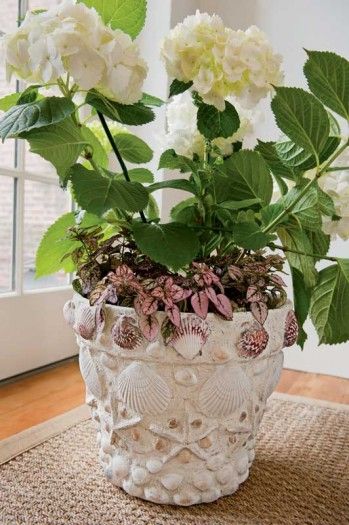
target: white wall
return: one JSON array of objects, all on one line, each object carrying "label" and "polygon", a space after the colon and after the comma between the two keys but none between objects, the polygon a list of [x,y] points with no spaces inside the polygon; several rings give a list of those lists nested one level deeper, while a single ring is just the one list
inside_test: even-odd
[{"label": "white wall", "polygon": [[[196,9],[220,15],[226,24],[235,29],[245,29],[253,23],[266,32],[275,49],[284,56],[285,81],[287,85],[306,86],[302,71],[306,56],[303,48],[319,50],[331,50],[348,57],[349,53],[349,43],[347,27],[349,16],[349,4],[348,0],[219,0],[174,0],[172,10],[172,27],[186,15],[194,13]],[[315,331],[309,323],[307,328],[310,337],[303,353],[296,347],[285,351],[285,366],[290,368],[345,377],[349,377],[349,344],[318,347]],[[273,140],[279,136],[268,104],[263,104],[266,114],[266,120],[257,126],[257,137]],[[335,242],[331,250],[334,255],[349,257],[349,243]],[[166,211],[173,205],[173,201],[178,198],[178,194],[167,192],[164,202]]]}]

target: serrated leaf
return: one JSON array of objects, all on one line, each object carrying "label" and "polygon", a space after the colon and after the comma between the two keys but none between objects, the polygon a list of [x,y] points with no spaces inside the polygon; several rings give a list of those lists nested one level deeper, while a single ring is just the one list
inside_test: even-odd
[{"label": "serrated leaf", "polygon": [[291,180],[294,180],[294,172],[292,168],[284,164],[278,155],[275,142],[264,142],[258,139],[258,144],[255,148],[255,151],[257,151],[261,154],[274,176],[284,178]]},{"label": "serrated leaf", "polygon": [[185,179],[170,179],[166,180],[152,184],[146,188],[151,193],[158,190],[166,188],[178,189],[184,191],[195,194],[195,188],[191,182]]},{"label": "serrated leaf", "polygon": [[200,133],[205,137],[210,140],[220,137],[229,138],[240,128],[240,121],[239,116],[234,106],[226,100],[224,111],[220,111],[214,106],[202,103],[199,104],[197,115],[197,126]]},{"label": "serrated leaf", "polygon": [[[262,209],[261,211],[262,221],[265,226],[267,226],[271,223],[284,212],[284,207],[282,203],[282,201],[278,201],[278,202],[270,204]],[[283,220],[283,222],[288,220],[288,216],[286,215]]]},{"label": "serrated leaf", "polygon": [[[318,193],[316,187],[312,186],[299,200],[299,197],[303,190],[303,187],[294,187],[283,197],[282,202],[285,209],[292,207],[290,213],[299,220],[304,228],[311,230],[320,230],[322,225],[321,214],[318,205]],[[294,201],[297,203],[293,205]]]},{"label": "serrated leaf", "polygon": [[86,145],[86,140],[83,136],[79,127],[73,122],[71,118],[67,119],[52,125],[35,129],[21,134],[21,138],[25,138],[29,143],[31,152],[39,155],[46,160],[50,162],[55,167],[63,185],[66,185],[66,174],[68,169],[75,164],[83,149]]},{"label": "serrated leaf", "polygon": [[176,79],[174,79],[171,83],[169,91],[169,97],[171,97],[182,93],[188,90],[193,85],[193,81],[188,82],[184,82]]},{"label": "serrated leaf", "polygon": [[261,203],[261,199],[259,198],[254,198],[252,199],[248,199],[239,201],[235,201],[231,200],[224,201],[218,204],[218,207],[223,208],[229,210],[238,210],[251,207],[256,205],[260,205]]},{"label": "serrated leaf", "polygon": [[174,222],[166,224],[142,223],[134,222],[133,227],[134,239],[139,249],[153,260],[170,268],[177,270],[189,264],[195,257],[200,247],[196,234],[189,228],[183,224]]},{"label": "serrated leaf", "polygon": [[315,262],[321,259],[321,256],[325,256],[328,252],[330,245],[330,239],[331,241],[330,235],[325,234],[321,229],[313,231],[304,230],[310,242],[313,254],[317,254],[320,256],[314,258]]},{"label": "serrated leaf", "polygon": [[163,100],[157,97],[147,93],[143,93],[140,102],[146,106],[160,107],[164,105],[165,103]]},{"label": "serrated leaf", "polygon": [[160,211],[157,202],[153,196],[149,194],[149,201],[147,207],[145,211],[146,212],[146,216],[150,221],[158,220],[160,216]]},{"label": "serrated leaf", "polygon": [[103,114],[112,120],[129,125],[142,125],[153,121],[155,117],[154,113],[151,109],[140,102],[138,102],[132,105],[128,105],[120,104],[114,101],[109,100],[108,98],[93,90],[91,90],[86,97],[86,102]]},{"label": "serrated leaf", "polygon": [[0,99],[0,110],[5,112],[17,104],[18,99],[19,99],[21,94],[19,93],[13,93],[8,95],[1,98]]},{"label": "serrated leaf", "polygon": [[234,241],[238,246],[248,249],[253,250],[258,250],[264,247],[272,240],[271,236],[262,232],[260,226],[255,222],[240,222],[236,224],[233,235]]},{"label": "serrated leaf", "polygon": [[196,221],[197,213],[197,209],[196,205],[197,200],[195,197],[191,197],[191,198],[181,201],[171,209],[171,217],[174,221],[179,222],[186,224],[194,224]]},{"label": "serrated leaf", "polygon": [[182,173],[184,173],[196,171],[197,167],[194,161],[187,157],[178,154],[172,149],[168,149],[162,153],[159,162],[158,169],[178,169]]},{"label": "serrated leaf", "polygon": [[303,148],[317,158],[324,147],[329,135],[330,127],[328,115],[325,109],[315,96],[299,88],[281,87],[276,88],[276,95],[271,102],[271,106],[278,126],[294,143]]},{"label": "serrated leaf", "polygon": [[[70,257],[64,257],[82,245],[80,242],[73,239],[67,238],[67,232],[69,228],[76,225],[75,213],[71,212],[65,214],[60,217],[48,228],[43,236],[36,254],[36,276],[37,278],[54,273],[62,269],[68,273],[75,270],[75,265]],[[79,226],[83,228],[101,224],[101,219],[94,215],[86,213],[83,218]]]},{"label": "serrated leaf", "polygon": [[114,140],[116,144],[123,159],[129,162],[137,164],[146,163],[151,161],[153,157],[153,151],[143,140],[136,136],[130,133],[120,133],[114,136]]},{"label": "serrated leaf", "polygon": [[271,200],[273,189],[273,182],[268,168],[263,158],[258,152],[249,150],[241,150],[233,155],[225,161],[221,172],[226,173],[226,179],[217,178],[216,189],[218,202],[227,200],[231,194],[231,199],[236,200],[244,200],[254,198],[260,199],[264,205],[268,204]]},{"label": "serrated leaf", "polygon": [[74,196],[79,206],[88,212],[100,216],[110,209],[117,208],[128,211],[136,212],[145,208],[148,202],[148,192],[141,184],[134,182],[121,181],[111,177],[105,176],[95,171],[86,169],[81,165],[77,164],[70,169],[70,178],[72,185]]},{"label": "serrated leaf", "polygon": [[[316,167],[317,165],[317,161],[314,155],[304,150],[302,147],[298,146],[291,141],[283,141],[275,143],[275,149],[277,154],[281,160],[281,162],[292,170],[302,171],[306,171]],[[327,160],[337,148],[340,143],[340,137],[329,137],[326,141],[324,146],[319,155],[319,160],[320,164]]]},{"label": "serrated leaf", "polygon": [[319,281],[313,292],[311,300],[310,313],[311,318],[315,326],[319,336],[320,343],[335,344],[344,342],[349,339],[349,325],[348,321],[349,303],[349,259],[338,259],[337,264],[332,265],[324,269],[319,272]]},{"label": "serrated leaf", "polygon": [[83,138],[90,147],[92,151],[92,157],[95,162],[102,168],[107,168],[109,163],[108,156],[104,148],[98,138],[91,129],[84,125],[80,127],[81,133]]},{"label": "serrated leaf", "polygon": [[303,326],[308,316],[309,312],[310,305],[311,291],[306,285],[304,281],[303,275],[300,271],[295,268],[291,266],[291,272],[293,287],[293,300],[296,317],[300,328],[297,343],[301,346],[302,350],[307,339],[307,335],[304,330]]},{"label": "serrated leaf", "polygon": [[[135,169],[128,170],[128,174],[132,182],[147,183],[152,183],[154,179],[154,177],[151,171],[145,168],[133,168]],[[114,175],[115,179],[120,180],[125,180],[124,177],[123,173],[118,174],[120,173]]]},{"label": "serrated leaf", "polygon": [[146,0],[79,0],[80,4],[81,2],[89,7],[93,7],[101,16],[104,22],[109,25],[114,29],[120,29],[134,38],[139,34],[143,27],[145,22],[147,5]]},{"label": "serrated leaf", "polygon": [[30,103],[13,106],[4,114],[0,120],[0,135],[3,140],[9,137],[16,137],[25,132],[35,129],[55,124],[63,120],[75,111],[75,105],[69,100],[62,97],[48,97]]},{"label": "serrated leaf", "polygon": [[304,73],[307,79],[310,90],[329,108],[349,121],[349,64],[348,60],[334,53],[325,51],[306,51],[309,57],[304,67]]}]

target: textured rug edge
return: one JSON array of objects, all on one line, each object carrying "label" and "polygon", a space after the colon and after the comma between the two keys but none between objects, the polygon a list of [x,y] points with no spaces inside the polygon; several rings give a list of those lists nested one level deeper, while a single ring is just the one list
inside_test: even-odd
[{"label": "textured rug edge", "polygon": [[41,444],[51,438],[56,436],[79,423],[90,418],[90,411],[88,405],[81,405],[73,409],[41,423],[0,441],[0,465],[6,463],[17,456]]},{"label": "textured rug edge", "polygon": [[[10,437],[0,441],[0,465],[2,465],[19,455],[29,450],[58,435],[68,429],[90,418],[90,411],[88,405],[81,405],[69,411],[23,431]],[[299,403],[326,408],[330,408],[349,413],[349,405],[306,397],[293,395],[284,393],[274,392],[270,399],[282,400],[290,402]]]}]

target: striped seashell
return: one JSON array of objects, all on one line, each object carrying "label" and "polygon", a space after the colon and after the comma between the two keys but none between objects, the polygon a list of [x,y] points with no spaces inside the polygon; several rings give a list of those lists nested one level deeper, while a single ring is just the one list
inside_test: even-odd
[{"label": "striped seashell", "polygon": [[134,350],[142,344],[143,338],[142,334],[140,330],[137,325],[136,321],[133,317],[125,315],[121,315],[114,324],[112,328],[112,336],[113,340],[117,345],[123,349]]},{"label": "striped seashell", "polygon": [[294,311],[290,310],[287,314],[285,324],[284,341],[284,345],[285,347],[289,347],[293,345],[297,342],[299,331],[299,327],[297,319]]},{"label": "striped seashell", "polygon": [[251,395],[252,387],[249,379],[240,367],[236,367],[222,366],[205,382],[199,394],[199,406],[205,415],[215,417],[232,415]]},{"label": "striped seashell", "polygon": [[81,374],[85,382],[86,386],[88,390],[95,398],[100,399],[104,398],[105,391],[104,384],[102,380],[102,375],[103,373],[98,361],[94,360],[91,356],[90,350],[86,347],[81,350],[79,357],[79,362]]},{"label": "striped seashell", "polygon": [[194,315],[192,315],[183,319],[180,327],[176,328],[169,342],[170,345],[183,357],[187,359],[193,359],[196,355],[200,353],[209,336],[210,331],[206,321]]},{"label": "striped seashell", "polygon": [[269,336],[266,330],[262,326],[257,328],[251,328],[243,332],[242,333],[238,342],[237,347],[237,352],[240,357],[248,358],[251,357],[256,357],[262,353],[265,349],[268,343]]},{"label": "striped seashell", "polygon": [[150,367],[143,363],[139,362],[134,362],[123,370],[119,377],[117,382],[118,388],[118,394],[124,403],[138,414],[159,414],[165,411],[171,399],[171,393],[169,388],[165,381],[155,372]]},{"label": "striped seashell", "polygon": [[74,301],[70,300],[65,303],[65,304],[63,308],[63,316],[66,322],[71,326],[73,326],[75,321],[75,306]]},{"label": "striped seashell", "polygon": [[80,304],[76,311],[75,316],[75,320],[73,328],[76,334],[81,336],[84,340],[91,340],[95,338],[97,333],[101,332],[103,330],[105,319],[105,315],[102,307],[93,307],[88,304]]}]

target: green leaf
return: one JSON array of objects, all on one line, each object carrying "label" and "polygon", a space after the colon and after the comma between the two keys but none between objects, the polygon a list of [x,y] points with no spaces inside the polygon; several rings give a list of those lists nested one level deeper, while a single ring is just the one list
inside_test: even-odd
[{"label": "green leaf", "polygon": [[271,102],[271,106],[278,126],[294,143],[303,148],[317,158],[324,147],[329,135],[330,127],[328,115],[325,109],[315,96],[299,88],[281,87],[276,87],[276,95]]},{"label": "green leaf", "polygon": [[255,148],[255,151],[257,151],[261,154],[274,176],[277,177],[285,178],[290,180],[294,180],[294,173],[293,169],[283,163],[277,152],[276,148],[276,144],[273,142],[264,142],[258,139],[258,144]]},{"label": "green leaf", "polygon": [[97,163],[100,167],[107,168],[109,163],[108,156],[104,148],[98,138],[91,129],[86,126],[81,126],[81,133],[83,138],[86,142],[91,148],[92,152],[92,157],[95,163]]},{"label": "green leaf", "polygon": [[55,167],[63,185],[66,183],[66,173],[69,168],[75,164],[81,152],[86,145],[86,141],[82,135],[80,128],[73,122],[71,118],[67,119],[52,125],[35,129],[21,134],[21,137],[26,139],[29,143],[31,152],[39,155],[46,160],[50,162]]},{"label": "green leaf", "polygon": [[197,167],[194,161],[187,157],[181,155],[177,155],[177,153],[172,149],[168,149],[162,153],[160,158],[159,163],[158,169],[178,169],[183,173],[196,171]]},{"label": "green leaf", "polygon": [[258,250],[264,247],[271,241],[273,237],[271,235],[263,233],[259,225],[255,222],[239,222],[235,227],[233,235],[234,240],[240,247],[252,250]]},{"label": "green leaf", "polygon": [[212,140],[218,137],[222,137],[227,138],[232,136],[240,127],[240,121],[238,113],[232,104],[226,101],[224,111],[220,111],[214,106],[201,103],[199,104],[197,116],[197,126],[200,133],[209,140]]},{"label": "green leaf", "polygon": [[17,104],[18,99],[19,99],[21,94],[19,93],[13,93],[8,95],[1,98],[0,99],[0,110],[5,112]]},{"label": "green leaf", "polygon": [[192,262],[199,250],[199,243],[196,234],[189,228],[186,225],[174,222],[166,224],[148,224],[134,222],[133,227],[134,239],[139,249],[153,260],[170,268],[177,270]]},{"label": "green leaf", "polygon": [[129,162],[139,164],[143,163],[147,163],[151,161],[153,157],[153,151],[143,140],[136,136],[130,133],[120,133],[114,136],[114,140],[116,144],[123,159]]},{"label": "green leaf", "polygon": [[348,321],[349,303],[349,259],[338,259],[337,264],[332,265],[320,271],[319,276],[319,281],[312,295],[310,310],[310,316],[318,332],[320,343],[335,344],[344,342],[349,339],[349,325]]},{"label": "green leaf", "polygon": [[334,53],[325,51],[306,51],[309,57],[304,67],[304,73],[307,79],[310,90],[329,108],[349,121],[349,64],[348,60]]},{"label": "green leaf", "polygon": [[80,4],[82,2],[89,7],[93,7],[101,16],[104,22],[109,25],[114,29],[120,29],[134,38],[139,34],[143,27],[145,22],[147,5],[146,0],[79,0]]},{"label": "green leaf", "polygon": [[[232,187],[233,195],[233,200],[242,200],[254,198],[260,199],[263,204],[268,204],[271,200],[273,189],[273,182],[268,168],[263,158],[258,152],[249,150],[241,150],[233,155],[225,161],[223,168]],[[220,194],[226,192],[222,186]],[[226,196],[223,200],[228,200]]]},{"label": "green leaf", "polygon": [[140,102],[146,106],[150,106],[159,107],[163,106],[165,103],[163,100],[155,96],[151,95],[147,93],[143,93],[142,97],[140,101]]},{"label": "green leaf", "polygon": [[[266,207],[262,208],[261,213],[263,224],[266,226],[270,224],[272,222],[284,211],[284,207],[282,203],[282,200],[279,200],[278,202],[270,204]],[[284,218],[283,222],[288,220],[289,216],[287,214]]]},{"label": "green leaf", "polygon": [[146,216],[149,220],[153,221],[157,219],[159,219],[160,213],[159,207],[158,207],[156,199],[151,195],[149,195],[149,201],[146,210],[145,209]]},{"label": "green leaf", "polygon": [[303,275],[300,271],[295,268],[291,266],[291,271],[293,287],[293,300],[295,312],[300,329],[297,343],[301,346],[302,350],[304,348],[304,344],[307,339],[307,335],[304,330],[303,326],[307,318],[309,313],[311,293],[310,289],[306,286],[304,280]]},{"label": "green leaf", "polygon": [[105,176],[95,171],[89,170],[78,164],[77,164],[70,169],[70,179],[72,183],[73,193],[76,200],[79,206],[86,211],[100,216],[110,209],[117,208],[128,211],[136,212],[145,208],[149,199],[147,190],[141,184],[134,182],[121,181],[111,177]]},{"label": "green leaf", "polygon": [[181,201],[177,204],[171,209],[171,217],[174,221],[183,223],[188,224],[192,223],[192,220],[195,214],[196,209],[195,205],[197,201],[195,197],[191,197]]},{"label": "green leaf", "polygon": [[86,103],[90,105],[97,110],[112,120],[114,120],[129,125],[141,125],[154,121],[155,115],[151,109],[140,102],[130,105],[124,105],[110,100],[101,94],[93,90],[90,90],[86,97]]},{"label": "green leaf", "polygon": [[330,235],[325,234],[322,230],[309,231],[307,229],[306,232],[307,236],[311,244],[311,250],[313,254],[318,254],[320,257],[314,258],[315,261],[321,260],[321,256],[325,256],[328,252],[330,245],[330,239],[331,241]]},{"label": "green leaf", "polygon": [[[294,220],[288,222],[277,230],[277,233],[284,247],[298,251],[311,254],[312,252],[312,247],[309,239],[302,227]],[[311,287],[315,286],[317,279],[317,273],[315,267],[315,260],[311,257],[290,252],[286,252],[286,256],[289,263],[293,268],[295,268],[303,274],[305,283],[307,287]]]},{"label": "green leaf", "polygon": [[[23,92],[19,93],[19,97],[17,103],[19,105],[33,102],[38,99],[38,88],[42,86],[39,85],[29,85]],[[41,95],[40,98],[44,98]]]},{"label": "green leaf", "polygon": [[152,184],[146,188],[151,193],[160,189],[169,188],[181,190],[189,192],[195,194],[195,188],[191,183],[191,182],[185,179],[169,179],[171,180],[166,180]]},{"label": "green leaf", "polygon": [[[81,246],[81,242],[67,238],[67,233],[68,229],[76,225],[76,218],[74,213],[70,212],[63,215],[54,222],[47,230],[42,238],[36,254],[36,276],[37,278],[54,273],[62,269],[68,273],[75,270],[75,264],[70,257],[65,257],[66,255]],[[85,228],[100,224],[102,220],[94,215],[86,213],[83,218],[79,226]]]},{"label": "green leaf", "polygon": [[[291,141],[282,141],[275,144],[275,149],[277,154],[281,160],[282,163],[290,169],[297,169],[297,171],[306,171],[316,167],[317,165],[317,161],[314,155],[304,150],[302,147],[298,146]],[[327,160],[337,148],[340,143],[340,137],[329,137],[326,141],[324,146],[319,155],[319,160],[320,164]]]},{"label": "green leaf", "polygon": [[238,210],[246,208],[249,208],[257,204],[261,204],[261,200],[259,198],[256,198],[252,199],[248,199],[239,201],[235,201],[231,200],[221,202],[218,206],[225,209],[232,210]]},{"label": "green leaf", "polygon": [[293,206],[293,204],[299,197],[304,188],[300,187],[294,187],[283,197],[282,201],[285,208],[292,206],[292,210],[290,213],[300,221],[303,227],[312,230],[321,230],[322,223],[320,211],[318,205],[318,193],[316,187],[312,186]]},{"label": "green leaf", "polygon": [[[151,171],[147,169],[143,168],[135,168],[127,171],[132,182],[145,183],[152,183],[154,179],[154,177]],[[118,180],[125,180],[123,173],[114,175],[115,179]]]},{"label": "green leaf", "polygon": [[16,137],[23,133],[31,130],[58,123],[74,112],[76,106],[69,100],[62,97],[47,97],[33,102],[14,106],[5,113],[0,120],[0,135],[3,141],[8,137]]},{"label": "green leaf", "polygon": [[193,81],[188,82],[184,82],[176,79],[174,79],[171,84],[170,86],[169,93],[169,97],[171,97],[182,93],[186,91],[193,85]]}]

